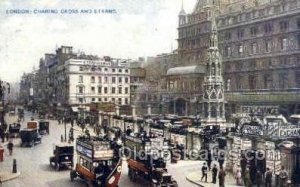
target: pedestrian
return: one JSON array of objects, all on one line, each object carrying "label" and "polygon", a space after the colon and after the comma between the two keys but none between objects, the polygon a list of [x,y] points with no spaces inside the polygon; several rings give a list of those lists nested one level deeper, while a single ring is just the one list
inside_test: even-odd
[{"label": "pedestrian", "polygon": [[10,140],[8,144],[7,143],[7,147],[9,151],[9,155],[11,156],[13,152],[13,146],[14,146],[11,140]]},{"label": "pedestrian", "polygon": [[219,174],[218,179],[219,177],[219,187],[225,187],[225,180],[226,174],[223,168],[220,168]]},{"label": "pedestrian", "polygon": [[225,160],[225,156],[223,152],[221,152],[218,158],[218,160],[220,168],[224,169],[223,168],[223,165]]},{"label": "pedestrian", "polygon": [[250,176],[250,172],[249,168],[246,168],[244,178],[244,183],[246,187],[252,187],[252,182]]},{"label": "pedestrian", "polygon": [[212,183],[216,184],[216,180],[218,171],[217,166],[218,165],[214,164],[212,170]]},{"label": "pedestrian", "polygon": [[207,159],[208,169],[211,170],[212,156],[211,152],[209,149],[208,152]]},{"label": "pedestrian", "polygon": [[287,171],[286,171],[284,166],[281,166],[281,170],[279,174],[279,186],[281,187],[285,187],[287,182],[288,176],[288,175]]},{"label": "pedestrian", "polygon": [[10,140],[9,139],[9,133],[8,129],[5,133],[6,141]]},{"label": "pedestrian", "polygon": [[85,133],[88,138],[89,140],[91,136],[89,131],[86,127]]},{"label": "pedestrian", "polygon": [[2,141],[3,144],[5,141],[5,133],[3,128],[0,129],[0,134]]},{"label": "pedestrian", "polygon": [[265,186],[267,187],[271,187],[272,185],[272,171],[269,170],[271,169],[267,168],[267,170],[265,174]]},{"label": "pedestrian", "polygon": [[74,121],[75,120],[71,119],[71,127],[75,126],[74,125]]},{"label": "pedestrian", "polygon": [[100,134],[101,128],[99,124],[97,124],[96,129],[96,135],[99,136]]},{"label": "pedestrian", "polygon": [[202,172],[202,176],[201,180],[202,182],[203,178],[205,178],[205,182],[207,182],[207,178],[208,166],[207,168],[206,163],[203,163],[202,170],[201,168]]},{"label": "pedestrian", "polygon": [[241,170],[238,168],[235,175],[236,183],[237,186],[242,186],[242,177]]},{"label": "pedestrian", "polygon": [[246,170],[247,164],[247,160],[244,155],[243,153],[242,158],[240,162],[241,168],[241,173],[243,177]]},{"label": "pedestrian", "polygon": [[256,177],[256,183],[257,187],[260,187],[262,185],[263,179],[263,175],[261,171],[259,170],[257,170]]},{"label": "pedestrian", "polygon": [[252,184],[256,184],[256,178],[257,168],[254,161],[252,159],[249,169],[250,173],[250,177]]},{"label": "pedestrian", "polygon": [[72,128],[71,126],[69,133],[69,142],[73,142],[74,140],[73,126]]},{"label": "pedestrian", "polygon": [[81,124],[81,126],[82,132],[83,132],[85,128],[85,124]]}]

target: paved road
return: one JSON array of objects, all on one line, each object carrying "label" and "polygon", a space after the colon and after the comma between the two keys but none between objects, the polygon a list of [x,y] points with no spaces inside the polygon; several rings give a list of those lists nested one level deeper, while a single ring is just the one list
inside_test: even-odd
[{"label": "paved road", "polygon": [[[22,187],[26,186],[31,187],[83,187],[88,185],[83,181],[78,179],[73,182],[70,181],[69,170],[57,171],[49,165],[49,158],[52,154],[54,144],[60,142],[61,134],[64,134],[64,125],[58,125],[57,121],[50,120],[50,135],[45,135],[42,140],[42,144],[38,144],[32,148],[28,147],[29,148],[20,147],[20,139],[15,139],[13,140],[15,147],[13,156],[9,156],[7,150],[5,150],[5,161],[0,163],[0,171],[11,171],[13,158],[17,159],[18,170],[22,173],[20,177],[14,180],[3,183],[3,187]],[[169,171],[178,182],[179,186],[190,187],[196,186],[185,180],[186,172],[200,168],[199,164],[186,162],[182,164],[172,165],[168,166]],[[132,183],[129,179],[127,173],[127,165],[124,160],[123,165],[123,170],[120,182],[120,187],[144,187],[148,186],[146,181],[139,179],[136,183]],[[29,120],[31,116],[28,112],[25,116],[25,121],[22,125],[23,129],[25,126],[25,122]],[[11,123],[16,119],[10,116],[7,120]],[[67,124],[67,133],[70,128],[70,124]],[[75,137],[81,132],[74,132]]]}]

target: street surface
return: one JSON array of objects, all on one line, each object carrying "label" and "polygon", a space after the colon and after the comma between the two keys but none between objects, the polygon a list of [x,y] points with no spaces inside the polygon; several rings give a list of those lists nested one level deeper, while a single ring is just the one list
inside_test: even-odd
[{"label": "street surface", "polygon": [[[21,176],[13,180],[3,183],[2,187],[47,187],[84,187],[88,185],[82,180],[77,178],[72,182],[70,181],[69,170],[64,170],[56,171],[54,167],[50,167],[49,160],[53,153],[53,146],[60,141],[62,133],[64,136],[64,125],[60,123],[60,126],[56,120],[50,120],[50,135],[44,135],[42,139],[42,143],[38,144],[33,147],[20,147],[20,138],[13,139],[14,147],[13,156],[9,156],[7,148],[5,146],[4,162],[0,162],[0,171],[11,171],[14,157],[17,161],[17,169],[21,172]],[[187,181],[185,177],[188,172],[199,170],[199,176],[201,166],[200,162],[184,161],[177,164],[168,164],[168,170],[180,186],[189,187],[194,187],[195,185]],[[136,183],[132,183],[129,179],[127,172],[128,171],[126,162],[124,160],[123,165],[123,170],[120,182],[120,187],[144,187],[149,185],[141,178]],[[21,124],[23,129],[26,127],[26,122],[30,120],[31,113],[25,113],[25,121]],[[8,116],[6,120],[9,124],[17,120],[16,116]],[[67,137],[71,125],[67,123]],[[77,137],[80,131],[74,131],[74,136]],[[76,156],[74,160],[76,164]]]}]

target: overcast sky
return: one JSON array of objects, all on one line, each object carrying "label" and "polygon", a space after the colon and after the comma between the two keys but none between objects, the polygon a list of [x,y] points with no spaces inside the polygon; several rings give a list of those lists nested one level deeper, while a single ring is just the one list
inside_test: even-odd
[{"label": "overcast sky", "polygon": [[[154,56],[161,53],[170,52],[173,44],[173,50],[177,48],[176,37],[177,39],[178,14],[181,8],[182,0],[0,0],[0,78],[9,81],[19,81],[23,72],[30,72],[34,65],[37,69],[39,60],[46,53],[54,53],[56,46],[67,45],[73,46],[74,51],[83,51],[87,54],[91,54],[101,56],[107,55],[112,57],[137,59],[137,57]],[[114,14],[62,14],[61,9],[114,9],[118,12]],[[34,9],[55,9],[60,12],[57,14],[34,14]],[[197,0],[184,0],[184,7],[187,12],[191,12]],[[30,14],[6,14],[13,9],[26,9],[32,11]]]}]

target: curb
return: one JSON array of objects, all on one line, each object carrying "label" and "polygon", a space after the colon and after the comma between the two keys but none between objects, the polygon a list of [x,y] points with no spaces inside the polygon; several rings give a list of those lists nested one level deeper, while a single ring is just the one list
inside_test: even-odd
[{"label": "curb", "polygon": [[1,172],[0,175],[0,183],[2,183],[16,178],[20,176],[22,174],[19,172],[15,173],[7,172]]},{"label": "curb", "polygon": [[202,185],[198,183],[193,180],[189,179],[188,175],[187,177],[186,175],[186,180],[198,186],[203,187],[205,186],[202,186]]}]

